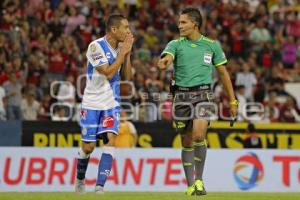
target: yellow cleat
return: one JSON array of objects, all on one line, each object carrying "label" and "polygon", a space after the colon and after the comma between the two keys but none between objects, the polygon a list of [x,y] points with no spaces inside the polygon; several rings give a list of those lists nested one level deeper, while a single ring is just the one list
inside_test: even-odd
[{"label": "yellow cleat", "polygon": [[185,192],[186,195],[190,196],[194,196],[196,191],[195,189],[195,185],[191,185],[193,186],[189,186]]},{"label": "yellow cleat", "polygon": [[199,196],[204,195],[206,195],[206,191],[204,187],[203,182],[200,180],[196,180],[195,185],[194,183],[195,187],[195,195]]}]

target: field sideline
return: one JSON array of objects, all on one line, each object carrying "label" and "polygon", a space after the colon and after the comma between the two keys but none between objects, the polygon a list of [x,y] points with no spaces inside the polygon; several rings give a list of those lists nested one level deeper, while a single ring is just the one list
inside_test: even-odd
[{"label": "field sideline", "polygon": [[101,195],[97,195],[94,193],[88,193],[80,195],[73,193],[62,192],[52,193],[33,192],[21,193],[11,193],[13,192],[5,193],[0,193],[0,200],[14,200],[18,199],[23,200],[77,200],[114,200],[172,200],[193,199],[197,198],[205,200],[271,200],[296,200],[300,199],[300,193],[245,193],[247,192],[241,193],[209,193],[208,195],[199,197],[197,196],[190,197],[183,194],[184,193],[168,192],[107,192]]}]

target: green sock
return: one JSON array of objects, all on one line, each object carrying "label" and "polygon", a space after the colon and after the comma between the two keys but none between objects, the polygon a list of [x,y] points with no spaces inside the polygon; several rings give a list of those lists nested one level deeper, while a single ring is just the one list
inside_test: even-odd
[{"label": "green sock", "polygon": [[192,186],[194,183],[194,149],[192,148],[183,148],[182,150],[181,159],[182,157],[182,162],[188,186]]},{"label": "green sock", "polygon": [[207,148],[206,140],[205,140],[198,142],[194,142],[194,151],[195,169],[195,180],[202,180],[202,177],[205,163]]}]

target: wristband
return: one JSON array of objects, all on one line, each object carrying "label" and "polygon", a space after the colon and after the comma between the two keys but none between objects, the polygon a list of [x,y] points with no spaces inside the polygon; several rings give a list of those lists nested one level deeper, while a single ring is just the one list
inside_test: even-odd
[{"label": "wristband", "polygon": [[234,99],[235,100],[230,101],[230,105],[233,106],[238,106],[239,103],[238,100]]}]

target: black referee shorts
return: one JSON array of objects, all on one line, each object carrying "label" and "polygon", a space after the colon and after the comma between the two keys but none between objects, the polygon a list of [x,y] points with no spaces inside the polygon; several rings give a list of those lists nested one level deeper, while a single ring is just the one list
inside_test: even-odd
[{"label": "black referee shorts", "polygon": [[210,85],[203,85],[189,88],[184,87],[174,86],[173,109],[173,126],[177,133],[184,133],[188,131],[192,130],[193,122],[194,119],[204,119],[208,121],[217,114],[217,106],[214,102],[214,96],[212,91]]}]

